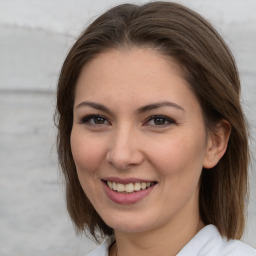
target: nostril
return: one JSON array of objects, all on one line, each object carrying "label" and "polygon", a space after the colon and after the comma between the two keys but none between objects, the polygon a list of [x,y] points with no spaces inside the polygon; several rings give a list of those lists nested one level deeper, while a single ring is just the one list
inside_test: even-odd
[{"label": "nostril", "polygon": [[144,158],[143,154],[138,150],[131,151],[129,150],[123,150],[117,151],[116,149],[113,153],[113,150],[107,153],[106,159],[108,162],[110,164],[120,170],[124,170],[129,168],[140,164],[143,162]]}]

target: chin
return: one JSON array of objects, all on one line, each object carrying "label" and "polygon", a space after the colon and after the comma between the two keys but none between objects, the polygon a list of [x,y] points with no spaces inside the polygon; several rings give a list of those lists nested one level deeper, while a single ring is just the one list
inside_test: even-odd
[{"label": "chin", "polygon": [[[144,217],[143,219],[139,218],[135,218],[135,217],[131,215],[126,218],[125,216],[120,216],[120,218],[116,217],[117,218],[107,218],[104,220],[106,224],[115,230],[115,231],[125,233],[137,233],[144,232],[150,230],[150,226],[152,226]],[[114,214],[111,216],[115,216]]]},{"label": "chin", "polygon": [[139,225],[127,225],[127,223],[123,224],[118,224],[113,227],[114,231],[118,232],[127,233],[139,233],[144,232],[150,229],[147,227],[146,227]]}]

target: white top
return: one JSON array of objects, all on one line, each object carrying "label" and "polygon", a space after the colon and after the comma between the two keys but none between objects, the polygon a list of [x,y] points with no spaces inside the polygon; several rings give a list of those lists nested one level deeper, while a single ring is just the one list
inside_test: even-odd
[{"label": "white top", "polygon": [[[228,241],[224,238],[222,238],[216,227],[213,225],[207,225],[194,236],[190,241],[176,256],[256,256],[256,249],[253,248],[238,240],[230,240]],[[110,237],[104,241],[104,243],[86,256],[108,256],[109,247],[114,241],[114,237]]]}]

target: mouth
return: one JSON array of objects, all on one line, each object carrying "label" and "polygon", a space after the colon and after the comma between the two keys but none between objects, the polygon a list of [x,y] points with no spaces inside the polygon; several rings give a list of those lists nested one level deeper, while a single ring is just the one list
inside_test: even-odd
[{"label": "mouth", "polygon": [[108,187],[112,190],[119,193],[125,194],[129,194],[138,192],[144,190],[146,190],[155,185],[156,185],[157,182],[133,182],[125,184],[112,181],[107,180],[103,180]]}]

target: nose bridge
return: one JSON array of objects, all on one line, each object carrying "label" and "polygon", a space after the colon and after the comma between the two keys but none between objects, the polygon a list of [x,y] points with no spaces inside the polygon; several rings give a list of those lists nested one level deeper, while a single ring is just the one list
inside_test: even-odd
[{"label": "nose bridge", "polygon": [[138,133],[135,128],[131,125],[127,123],[125,123],[118,125],[114,130],[112,136],[110,146],[107,154],[107,158],[108,162],[115,166],[116,168],[121,169],[126,169],[131,166],[134,165],[141,163],[143,159],[142,153],[140,150],[139,146]]}]

